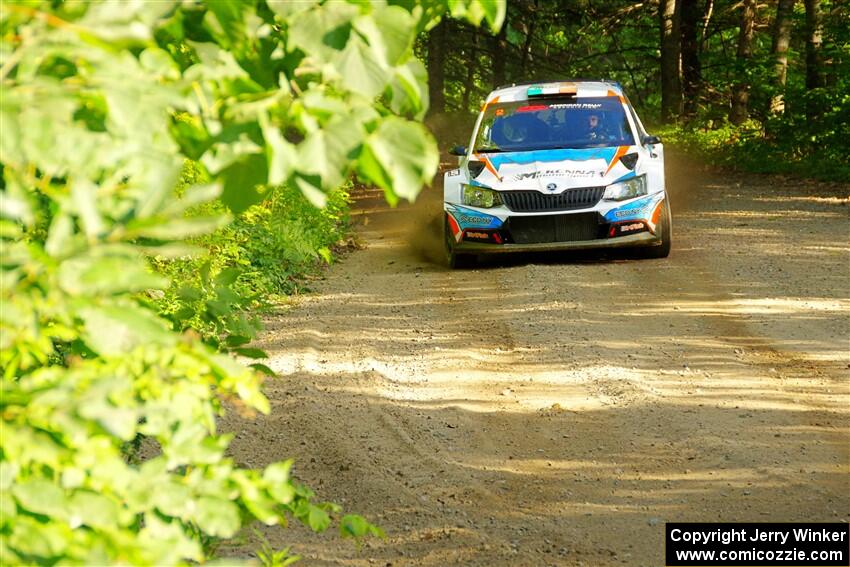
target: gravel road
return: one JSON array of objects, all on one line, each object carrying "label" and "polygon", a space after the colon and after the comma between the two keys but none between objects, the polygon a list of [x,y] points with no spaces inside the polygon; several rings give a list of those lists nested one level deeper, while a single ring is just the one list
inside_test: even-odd
[{"label": "gravel road", "polygon": [[[848,521],[850,510],[850,187],[710,171],[680,166],[668,172],[675,226],[673,251],[667,260],[633,260],[620,256],[588,255],[527,256],[487,263],[470,271],[448,271],[435,261],[439,189],[427,190],[416,206],[390,210],[372,193],[360,193],[355,222],[363,246],[329,269],[313,290],[270,318],[258,345],[271,353],[270,366],[282,375],[266,383],[273,415],[247,422],[230,415],[223,427],[239,432],[231,450],[238,463],[256,466],[294,456],[296,476],[319,493],[385,528],[387,539],[367,541],[360,549],[329,532],[316,537],[300,527],[262,529],[275,547],[290,545],[311,565],[662,565],[665,521]],[[240,552],[257,547],[250,533]]]}]

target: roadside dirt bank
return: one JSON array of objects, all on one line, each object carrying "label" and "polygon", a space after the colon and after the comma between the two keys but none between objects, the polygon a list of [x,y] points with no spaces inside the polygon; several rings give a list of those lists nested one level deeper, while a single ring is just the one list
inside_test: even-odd
[{"label": "roadside dirt bank", "polygon": [[[248,422],[229,415],[222,427],[238,433],[231,450],[238,463],[256,466],[294,456],[296,476],[319,493],[385,528],[388,538],[368,541],[361,549],[331,533],[316,536],[300,526],[261,529],[276,548],[290,545],[311,565],[662,565],[665,521],[848,521],[850,508],[850,188],[763,177],[705,173],[691,167],[668,172],[675,223],[673,252],[667,260],[637,260],[605,255],[524,256],[452,273],[438,264],[433,221],[439,213],[439,187],[425,191],[418,205],[390,211],[375,194],[361,194],[356,229],[365,246],[334,266],[297,305],[270,318],[260,344],[281,376],[266,383],[273,415]],[[256,538],[249,535],[237,555],[256,549]]]}]

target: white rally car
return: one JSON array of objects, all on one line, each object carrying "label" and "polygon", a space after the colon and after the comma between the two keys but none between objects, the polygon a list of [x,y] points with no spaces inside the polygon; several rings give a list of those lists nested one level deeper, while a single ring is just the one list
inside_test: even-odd
[{"label": "white rally car", "polygon": [[639,247],[642,256],[660,258],[669,255],[672,233],[672,218],[665,188],[663,147],[658,138],[647,133],[619,84],[600,80],[516,85],[494,91],[489,96],[477,120],[469,147],[454,147],[451,153],[460,156],[460,167],[444,174],[445,241],[449,265],[454,268],[471,263],[478,255],[503,252],[620,247]]}]

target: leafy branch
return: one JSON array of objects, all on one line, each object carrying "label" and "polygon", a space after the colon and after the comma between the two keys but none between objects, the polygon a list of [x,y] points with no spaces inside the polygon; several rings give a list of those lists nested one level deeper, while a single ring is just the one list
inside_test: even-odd
[{"label": "leafy branch", "polygon": [[[153,3],[96,2],[4,4],[0,17],[0,98],[2,190],[0,194],[0,347],[2,435],[0,441],[0,553],[8,563],[181,564],[205,560],[204,544],[212,538],[230,538],[254,520],[273,526],[294,518],[318,532],[327,529],[341,512],[335,504],[316,502],[312,491],[292,479],[290,461],[252,470],[239,467],[225,454],[231,437],[216,432],[216,419],[228,404],[267,414],[271,408],[261,389],[263,367],[249,368],[231,355],[262,355],[247,347],[251,332],[208,340],[197,332],[197,310],[162,312],[152,296],[184,293],[190,305],[192,290],[176,290],[155,268],[170,258],[187,258],[199,252],[192,242],[232,222],[218,202],[237,215],[285,190],[300,190],[315,204],[323,204],[354,175],[383,188],[390,202],[413,198],[436,171],[437,153],[433,137],[417,122],[428,107],[422,66],[412,55],[413,34],[446,13],[497,26],[505,5],[481,0],[430,2],[427,7],[362,3],[217,0],[206,4],[164,0]],[[233,290],[240,273],[223,271],[208,281],[217,298],[197,297],[212,316],[223,316],[246,299]],[[361,517],[348,515],[338,519],[342,536],[358,538],[382,533]],[[187,162],[199,168],[196,182],[177,188]],[[151,452],[146,458],[129,459],[126,451],[141,439]]]}]

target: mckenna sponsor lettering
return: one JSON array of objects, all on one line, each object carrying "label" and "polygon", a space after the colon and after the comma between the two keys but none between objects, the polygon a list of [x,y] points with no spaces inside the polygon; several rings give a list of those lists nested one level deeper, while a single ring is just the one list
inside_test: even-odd
[{"label": "mckenna sponsor lettering", "polygon": [[582,170],[548,169],[550,170],[541,170],[516,174],[513,178],[513,181],[520,181],[528,179],[534,179],[550,177],[579,178],[589,178],[605,174],[601,171],[588,169]]}]

